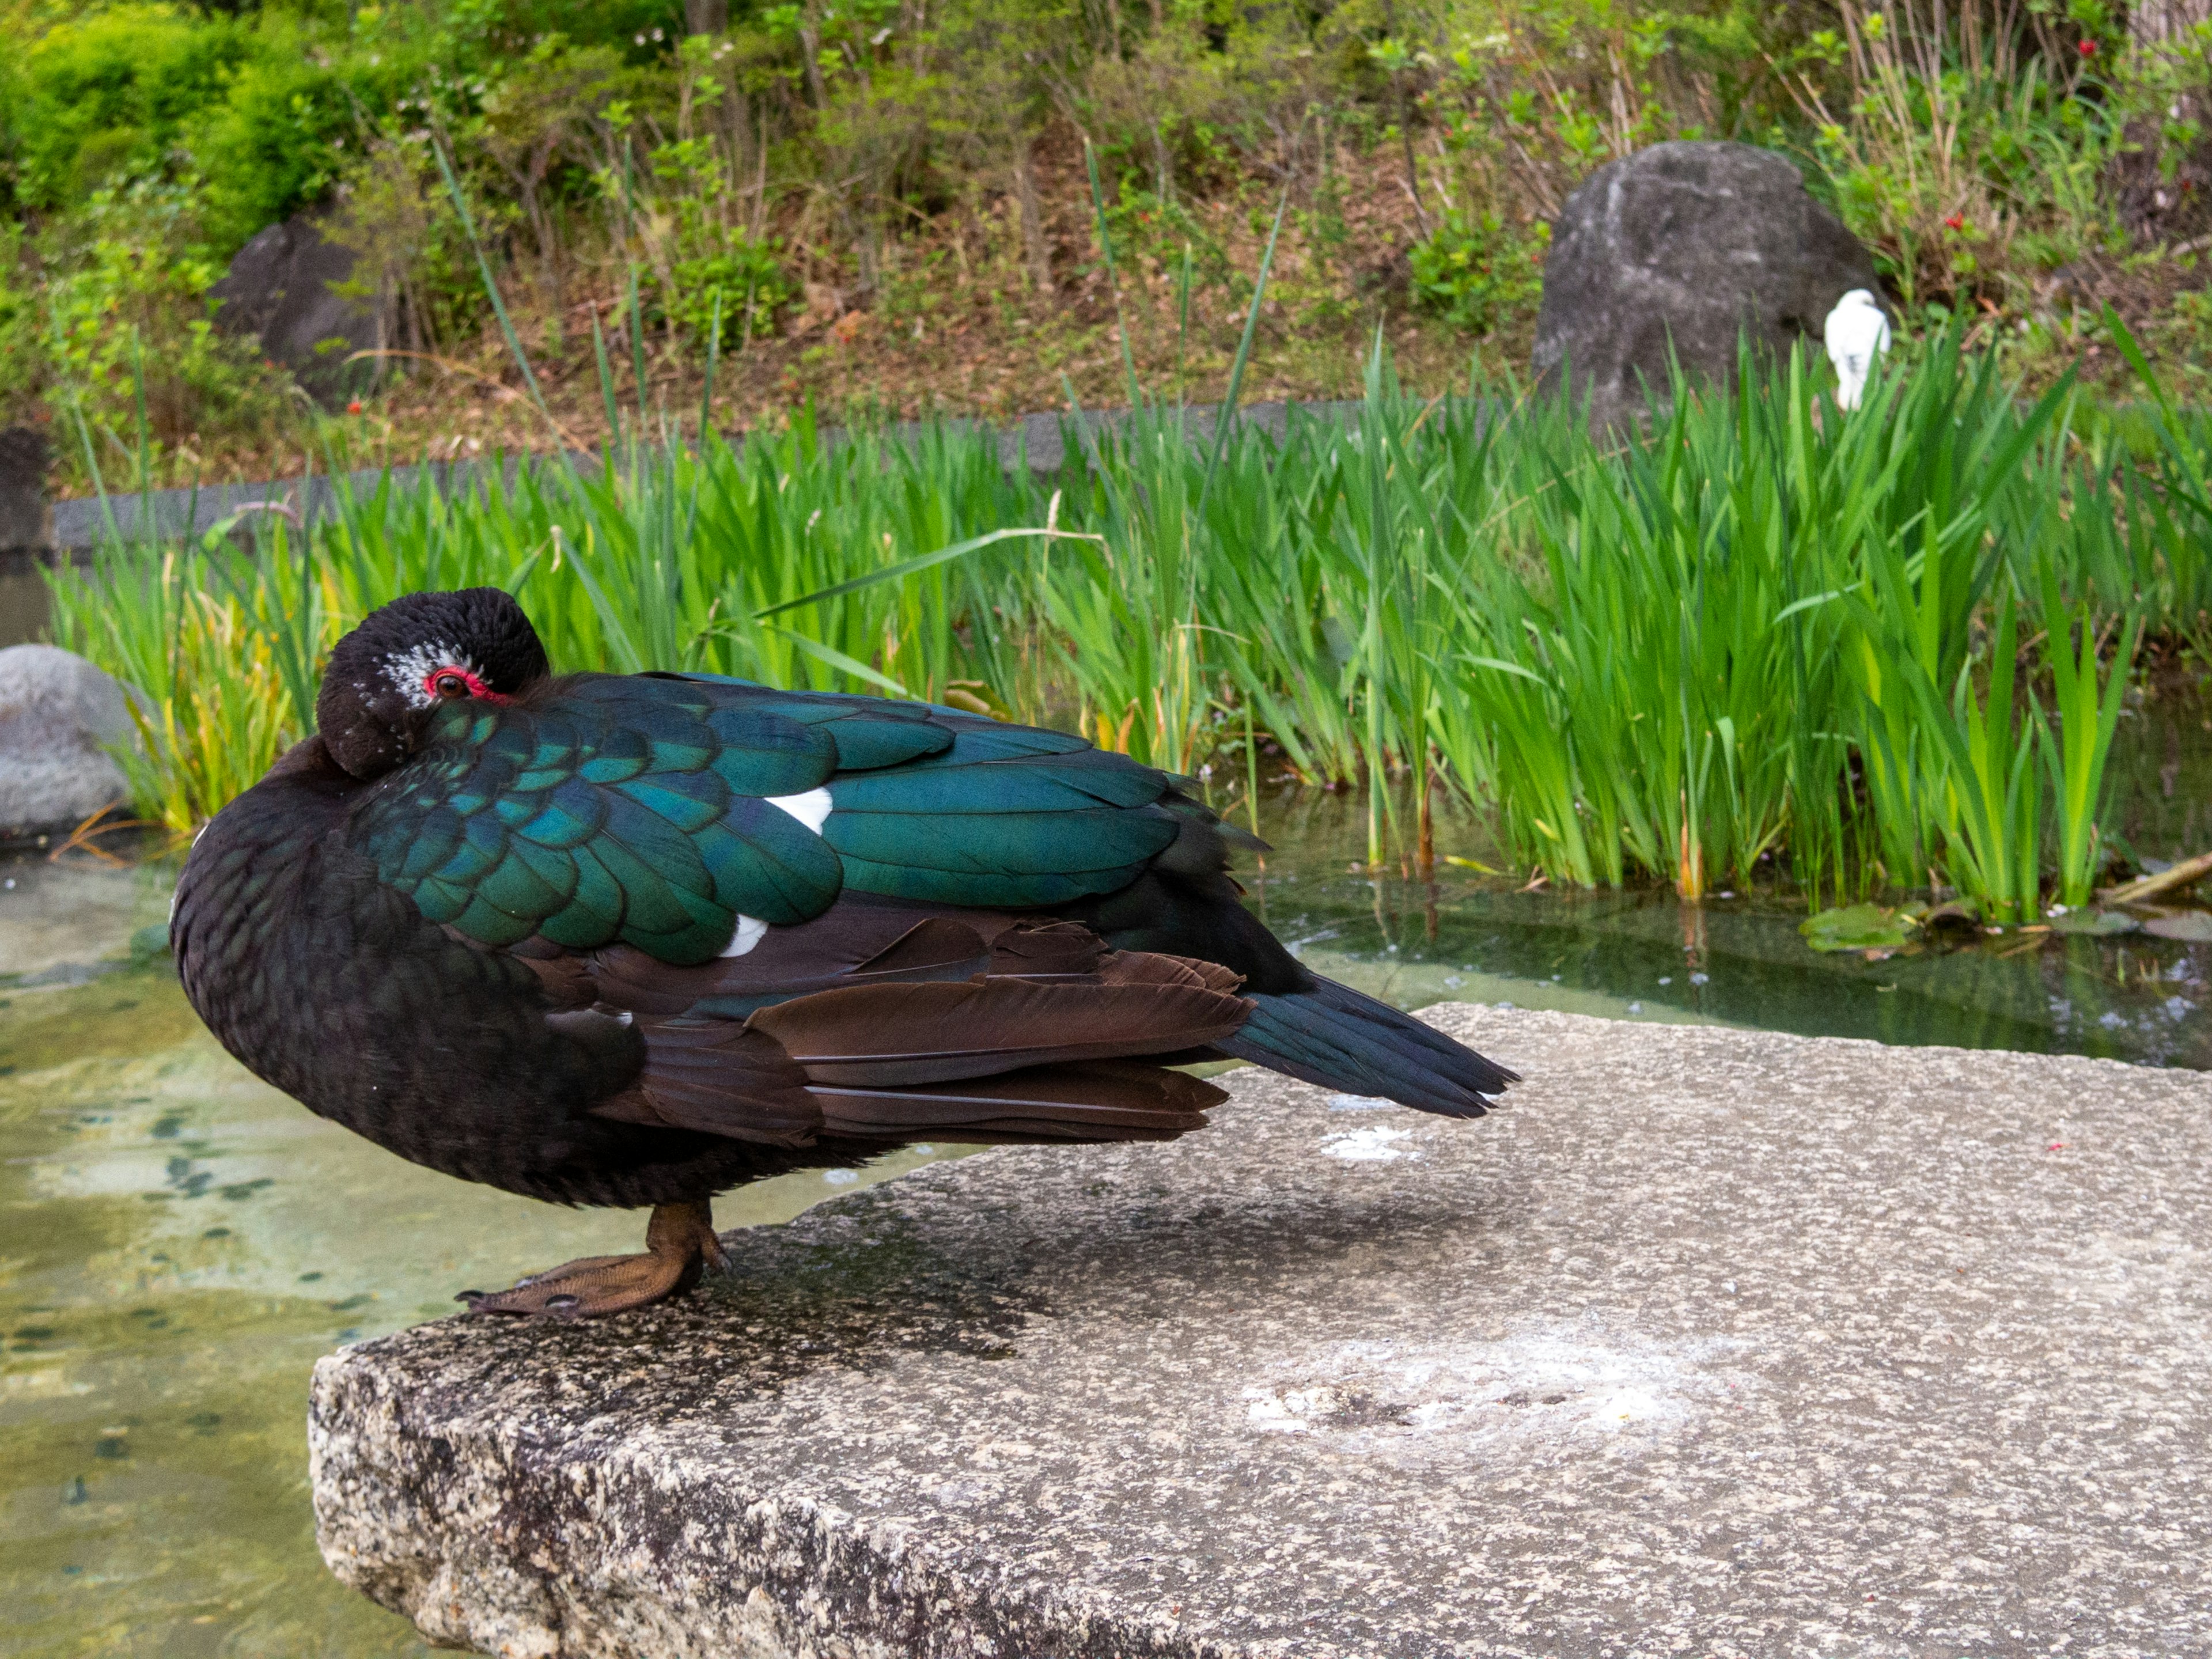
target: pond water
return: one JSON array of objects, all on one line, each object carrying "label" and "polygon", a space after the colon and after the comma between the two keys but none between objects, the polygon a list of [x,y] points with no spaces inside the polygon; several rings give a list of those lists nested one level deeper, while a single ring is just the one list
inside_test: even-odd
[{"label": "pond water", "polygon": [[[541,1206],[415,1169],[312,1116],[242,1073],[198,1026],[159,948],[171,870],[27,860],[0,865],[0,1654],[39,1659],[89,1654],[349,1659],[426,1652],[406,1624],[331,1581],[313,1550],[302,1424],[309,1367],[334,1346],[451,1312],[455,1290],[498,1285],[574,1255],[637,1249],[639,1218]],[[1245,878],[1271,924],[1315,966],[1411,1007],[1455,998],[1656,1020],[1711,1020],[1883,1040],[2080,1052],[2212,1069],[2212,944],[2011,934],[1947,953],[1886,958],[1812,953],[1796,931],[1804,912],[1769,894],[1683,908],[1662,893],[1553,896],[1453,868],[1431,883],[1352,869],[1364,832],[1355,802],[1287,790],[1263,801],[1262,826],[1278,849]],[[2165,702],[2136,720],[2118,762],[2127,834],[2141,855],[2167,859],[2212,845],[2212,715],[2194,702]],[[723,1225],[775,1223],[858,1184],[842,1173],[784,1177],[719,1201]],[[1445,825],[1440,849],[1490,860],[1474,827]],[[901,1153],[860,1177],[874,1181],[961,1148]]]}]

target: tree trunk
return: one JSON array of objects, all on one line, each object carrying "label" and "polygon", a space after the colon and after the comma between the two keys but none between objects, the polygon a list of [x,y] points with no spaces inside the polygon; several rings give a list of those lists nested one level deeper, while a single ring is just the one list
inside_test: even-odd
[{"label": "tree trunk", "polygon": [[2196,25],[2212,19],[2212,0],[2139,0],[2127,9],[2130,39],[2138,48],[2168,41]]},{"label": "tree trunk", "polygon": [[1025,131],[1016,134],[1012,147],[1012,176],[1021,224],[1024,253],[1033,288],[1039,295],[1049,295],[1054,288],[1048,246],[1044,234],[1042,207],[1036,186],[1030,137]]},{"label": "tree trunk", "polygon": [[[2140,242],[2172,244],[2201,239],[2212,227],[2212,143],[2202,138],[2179,156],[2164,156],[2163,123],[2153,118],[2131,121],[2125,135],[2131,147],[2111,163],[2106,181],[2123,226]],[[2175,40],[2197,25],[2212,20],[2212,0],[2141,0],[2128,9],[2129,33],[2135,51],[2149,52]],[[2200,92],[2182,93],[2166,114],[2169,122],[2193,122],[2201,131],[2212,125],[2212,108]]]},{"label": "tree trunk", "polygon": [[728,0],[684,0],[686,33],[692,35],[720,33],[727,29],[729,19]]},{"label": "tree trunk", "polygon": [[805,77],[812,105],[817,111],[827,110],[826,89],[819,63],[821,49],[819,30],[811,22],[803,22],[799,27],[799,33],[802,49]]}]

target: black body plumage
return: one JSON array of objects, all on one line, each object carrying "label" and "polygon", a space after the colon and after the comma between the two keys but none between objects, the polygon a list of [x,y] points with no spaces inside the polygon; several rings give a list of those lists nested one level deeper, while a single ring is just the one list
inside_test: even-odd
[{"label": "black body plumage", "polygon": [[207,826],[181,877],[171,932],[186,993],[213,1031],[248,1067],[316,1110],[421,1164],[544,1200],[578,1204],[678,1206],[787,1169],[852,1164],[906,1140],[1159,1139],[1197,1127],[1218,1091],[1166,1066],[1206,1056],[1240,1056],[1309,1080],[1453,1115],[1477,1115],[1510,1075],[1414,1020],[1305,971],[1238,902],[1222,826],[1167,775],[1069,738],[928,705],[790,692],[696,675],[553,677],[521,610],[496,590],[410,596],[371,616],[335,653],[318,707],[319,730]]}]

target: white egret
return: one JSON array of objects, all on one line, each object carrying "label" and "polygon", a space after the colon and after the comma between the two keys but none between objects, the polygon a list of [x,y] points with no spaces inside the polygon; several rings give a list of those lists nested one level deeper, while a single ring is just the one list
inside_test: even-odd
[{"label": "white egret", "polygon": [[1845,292],[1826,319],[1824,332],[1826,349],[1838,375],[1837,402],[1846,411],[1859,406],[1867,379],[1877,357],[1887,349],[1891,337],[1888,322],[1874,295],[1863,288]]}]

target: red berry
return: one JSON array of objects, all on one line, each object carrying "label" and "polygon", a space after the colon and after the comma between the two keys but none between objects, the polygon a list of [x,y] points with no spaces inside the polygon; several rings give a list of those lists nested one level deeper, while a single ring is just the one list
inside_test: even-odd
[{"label": "red berry", "polygon": [[357,416],[363,412],[363,404],[358,400],[349,401],[347,406],[347,413]]},{"label": "red berry", "polygon": [[1963,216],[1954,215],[1945,217],[1943,222],[1947,227],[1955,231],[1962,230],[1964,227]]},{"label": "red berry", "polygon": [[2086,39],[2078,43],[2078,51],[2082,57],[2087,58],[2094,56],[2097,50],[2095,41]]}]

